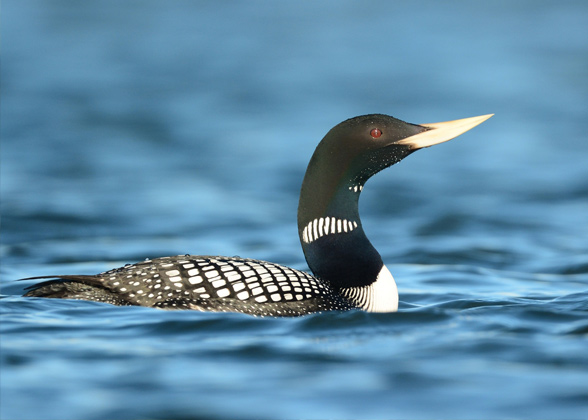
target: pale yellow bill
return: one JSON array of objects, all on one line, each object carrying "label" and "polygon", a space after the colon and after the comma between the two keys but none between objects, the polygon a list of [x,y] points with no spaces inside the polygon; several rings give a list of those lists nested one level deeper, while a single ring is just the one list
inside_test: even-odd
[{"label": "pale yellow bill", "polygon": [[426,124],[420,124],[420,125],[431,129],[396,142],[396,144],[404,144],[410,146],[411,149],[418,149],[427,147],[448,141],[464,133],[485,121],[495,114],[488,114],[486,115],[468,118],[458,120]]}]

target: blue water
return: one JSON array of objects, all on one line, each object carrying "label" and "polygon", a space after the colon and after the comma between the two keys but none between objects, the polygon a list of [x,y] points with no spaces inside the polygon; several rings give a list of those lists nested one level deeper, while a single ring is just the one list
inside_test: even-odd
[{"label": "blue water", "polygon": [[[374,1],[266,2],[114,1],[86,2],[4,1],[2,8],[1,127],[1,332],[0,419],[5,420],[256,418],[268,419],[427,418],[587,418],[588,406],[588,5],[586,1],[400,2]],[[21,298],[26,283],[15,279],[44,274],[92,274],[149,257],[188,253],[234,255],[264,259],[307,270],[295,226],[298,193],[305,167],[318,141],[334,125],[346,118],[375,111],[418,124],[495,113],[495,117],[456,140],[418,152],[367,182],[360,204],[364,227],[396,279],[401,293],[399,314],[325,313],[294,319],[255,318],[239,314],[169,312],[137,307],[117,307],[91,302]]]}]

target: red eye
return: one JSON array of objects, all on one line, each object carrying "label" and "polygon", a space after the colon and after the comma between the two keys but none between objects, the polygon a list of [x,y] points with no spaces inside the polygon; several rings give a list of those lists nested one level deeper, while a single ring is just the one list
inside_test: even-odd
[{"label": "red eye", "polygon": [[374,138],[379,138],[382,134],[381,130],[377,129],[379,128],[375,128],[370,131],[370,135]]}]

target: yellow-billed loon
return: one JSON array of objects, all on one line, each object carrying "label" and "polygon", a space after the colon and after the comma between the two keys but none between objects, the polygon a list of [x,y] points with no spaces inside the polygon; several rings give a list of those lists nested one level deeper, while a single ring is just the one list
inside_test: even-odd
[{"label": "yellow-billed loon", "polygon": [[376,173],[400,161],[416,150],[447,141],[469,130],[490,118],[493,114],[445,122],[419,125],[407,123],[387,115],[371,114],[348,119],[331,129],[318,145],[310,161],[302,184],[298,212],[298,233],[306,260],[314,275],[270,262],[234,257],[185,255],[152,259],[93,275],[66,275],[35,277],[30,279],[54,279],[31,286],[24,296],[89,300],[119,305],[134,305],[170,309],[190,309],[204,311],[238,312],[260,316],[297,316],[321,311],[359,309],[371,312],[395,312],[398,307],[398,295],[396,283],[381,258],[364,233],[358,211],[358,199],[366,181]]}]

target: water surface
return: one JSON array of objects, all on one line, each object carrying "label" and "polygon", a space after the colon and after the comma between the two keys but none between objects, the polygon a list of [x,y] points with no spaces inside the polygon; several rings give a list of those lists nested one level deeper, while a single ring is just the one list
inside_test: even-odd
[{"label": "water surface", "polygon": [[[588,411],[588,181],[588,4],[582,1],[412,2],[231,3],[224,6],[195,2],[58,2],[26,1],[3,4],[1,200],[1,419],[260,418],[585,418]],[[305,167],[318,141],[334,125],[347,118],[375,111],[411,122],[426,123],[496,113],[492,119],[456,140],[417,153],[368,182],[359,205],[365,230],[397,280],[401,299],[399,314],[325,313],[294,319],[260,319],[238,314],[170,312],[89,302],[21,298],[22,289],[31,283],[14,280],[40,274],[92,274],[149,257],[191,253],[247,256],[307,270],[295,227],[298,194]]]}]

